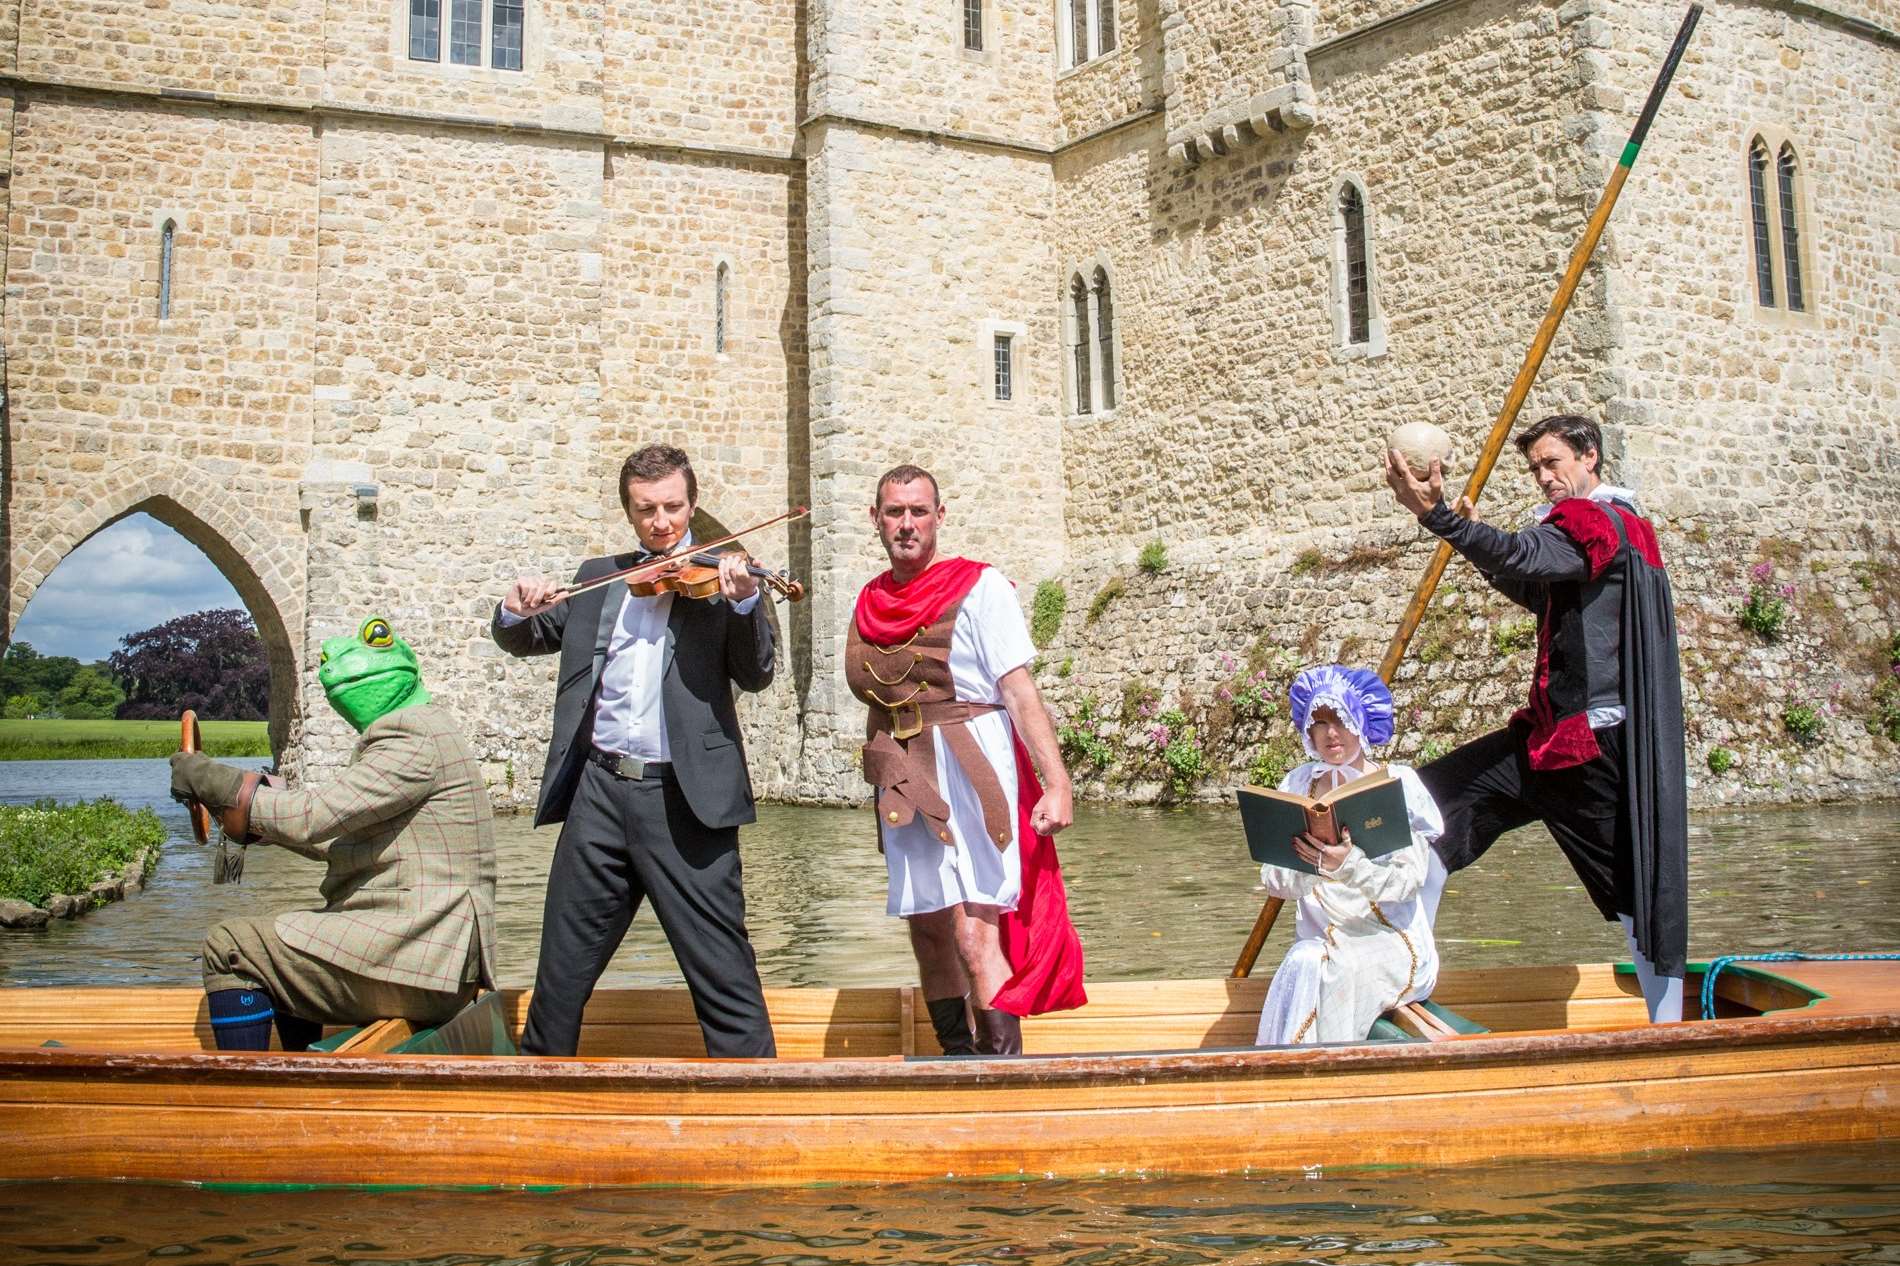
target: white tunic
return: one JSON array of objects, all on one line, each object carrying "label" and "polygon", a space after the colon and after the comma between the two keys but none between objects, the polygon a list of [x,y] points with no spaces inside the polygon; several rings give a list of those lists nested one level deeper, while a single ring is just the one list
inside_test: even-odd
[{"label": "white tunic", "polygon": [[[900,917],[932,912],[966,901],[1015,910],[1021,887],[1020,850],[1014,847],[1017,818],[1017,786],[1013,728],[1006,712],[1000,710],[973,717],[967,727],[991,764],[1009,804],[1010,845],[999,849],[986,834],[979,798],[937,729],[931,730],[940,789],[951,810],[949,825],[954,847],[939,840],[921,815],[900,828],[879,821],[889,876],[887,913]],[[976,703],[1001,703],[999,679],[1034,659],[1035,649],[1011,585],[995,568],[986,568],[965,598],[954,625],[948,662],[956,699]]]},{"label": "white tunic", "polygon": [[[1413,843],[1374,860],[1354,846],[1338,870],[1326,878],[1271,865],[1262,867],[1262,880],[1272,894],[1297,903],[1296,939],[1272,979],[1256,1039],[1258,1045],[1362,1041],[1379,1015],[1402,1003],[1428,996],[1435,985],[1438,959],[1421,892],[1428,866],[1429,842],[1443,832],[1442,815],[1412,768],[1394,763],[1385,768],[1404,785]],[[1282,781],[1279,789],[1305,795],[1327,766],[1314,760],[1293,770]]]}]

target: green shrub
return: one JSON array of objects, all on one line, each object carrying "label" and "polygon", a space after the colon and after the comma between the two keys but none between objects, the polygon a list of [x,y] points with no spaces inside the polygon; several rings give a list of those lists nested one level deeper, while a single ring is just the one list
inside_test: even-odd
[{"label": "green shrub", "polygon": [[1308,548],[1297,555],[1290,567],[1291,574],[1297,577],[1307,575],[1319,570],[1325,560],[1317,548]]},{"label": "green shrub", "polygon": [[1737,755],[1731,750],[1719,745],[1709,749],[1706,759],[1708,768],[1712,774],[1719,776],[1729,771],[1737,762]]},{"label": "green shrub", "polygon": [[1044,580],[1038,584],[1033,596],[1030,629],[1033,644],[1038,648],[1046,646],[1058,633],[1066,607],[1066,592],[1060,581]]},{"label": "green shrub", "polygon": [[1125,583],[1121,577],[1115,576],[1106,581],[1091,601],[1085,620],[1086,624],[1093,625],[1101,616],[1109,605],[1125,591]]},{"label": "green shrub", "polygon": [[0,896],[42,905],[52,894],[83,894],[91,884],[123,871],[133,861],[144,860],[156,852],[165,835],[157,815],[149,807],[132,812],[109,799],[66,805],[45,798],[27,806],[0,806]]},{"label": "green shrub", "polygon": [[1900,743],[1900,675],[1890,674],[1877,683],[1872,695],[1873,713],[1869,721],[1869,731]]},{"label": "green shrub", "polygon": [[1433,736],[1426,739],[1421,745],[1416,756],[1417,763],[1422,765],[1438,759],[1449,753],[1451,746],[1449,742],[1437,736]]},{"label": "green shrub", "polygon": [[1160,715],[1150,735],[1161,749],[1161,760],[1168,773],[1169,792],[1177,798],[1186,797],[1206,775],[1209,763],[1206,755],[1200,744],[1197,729],[1180,709],[1170,709]]},{"label": "green shrub", "polygon": [[1258,751],[1249,765],[1247,774],[1250,784],[1266,787],[1276,787],[1289,771],[1300,763],[1304,757],[1303,748],[1290,735],[1280,735],[1267,743]]},{"label": "green shrub", "polygon": [[1058,678],[1067,678],[1071,675],[1074,665],[1074,661],[1073,657],[1065,657],[1057,672]]},{"label": "green shrub", "polygon": [[1783,709],[1783,720],[1786,730],[1799,740],[1805,742],[1812,740],[1820,731],[1822,720],[1819,710],[1812,704],[1805,702],[1794,702]]},{"label": "green shrub", "polygon": [[1159,691],[1139,679],[1131,679],[1123,684],[1120,717],[1124,725],[1129,725],[1153,716],[1159,701]]},{"label": "green shrub", "polygon": [[1494,652],[1500,657],[1507,657],[1534,645],[1536,637],[1536,619],[1527,618],[1498,625],[1492,630],[1492,641]]},{"label": "green shrub", "polygon": [[1143,547],[1138,557],[1137,565],[1145,574],[1157,574],[1165,570],[1168,565],[1166,546],[1158,536]]},{"label": "green shrub", "polygon": [[1887,654],[1890,666],[1900,667],[1900,632],[1895,632],[1890,637],[1887,649]]},{"label": "green shrub", "polygon": [[1106,770],[1113,762],[1113,748],[1102,732],[1098,701],[1092,696],[1085,696],[1078,705],[1076,714],[1058,728],[1058,742],[1065,762],[1072,771]]},{"label": "green shrub", "polygon": [[1789,600],[1795,595],[1792,584],[1775,584],[1773,563],[1763,560],[1750,569],[1750,585],[1746,597],[1737,617],[1739,624],[1770,642],[1779,640],[1789,615]]}]

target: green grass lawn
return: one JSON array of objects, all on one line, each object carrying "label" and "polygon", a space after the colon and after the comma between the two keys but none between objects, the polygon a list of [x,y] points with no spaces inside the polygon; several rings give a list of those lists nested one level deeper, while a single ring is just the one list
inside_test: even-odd
[{"label": "green grass lawn", "polygon": [[[165,757],[179,748],[180,726],[176,720],[132,721],[108,720],[0,720],[0,760],[47,759],[115,759]],[[265,721],[200,721],[206,752],[215,757],[266,757],[271,755]]]}]

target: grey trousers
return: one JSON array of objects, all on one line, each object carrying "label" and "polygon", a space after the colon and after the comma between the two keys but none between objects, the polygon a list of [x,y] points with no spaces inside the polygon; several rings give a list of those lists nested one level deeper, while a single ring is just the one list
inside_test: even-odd
[{"label": "grey trousers", "polygon": [[204,985],[207,992],[224,989],[262,989],[270,994],[277,1009],[300,1018],[329,1025],[358,1025],[385,1018],[399,1018],[426,1025],[443,1023],[474,998],[479,986],[472,984],[452,993],[385,981],[349,971],[285,944],[276,934],[272,917],[231,919],[213,926],[204,942]]},{"label": "grey trousers", "polygon": [[698,821],[672,777],[626,781],[590,762],[584,765],[550,870],[535,985],[520,1045],[526,1054],[576,1055],[585,1004],[643,901],[650,900],[689,987],[708,1054],[719,1057],[772,1057],[777,1052],[747,931],[737,828],[710,829]]}]

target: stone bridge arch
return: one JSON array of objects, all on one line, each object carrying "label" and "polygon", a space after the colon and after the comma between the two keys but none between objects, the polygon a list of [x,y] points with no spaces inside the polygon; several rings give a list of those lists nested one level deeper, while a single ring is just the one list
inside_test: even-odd
[{"label": "stone bridge arch", "polygon": [[270,671],[269,735],[273,753],[281,761],[291,741],[298,714],[299,646],[304,614],[301,552],[262,537],[238,500],[180,461],[144,456],[136,467],[103,474],[89,498],[75,498],[13,535],[7,554],[11,572],[6,589],[6,634],[9,641],[27,604],[56,566],[83,542],[132,513],[146,513],[174,530],[204,553],[232,584],[264,640]]}]

